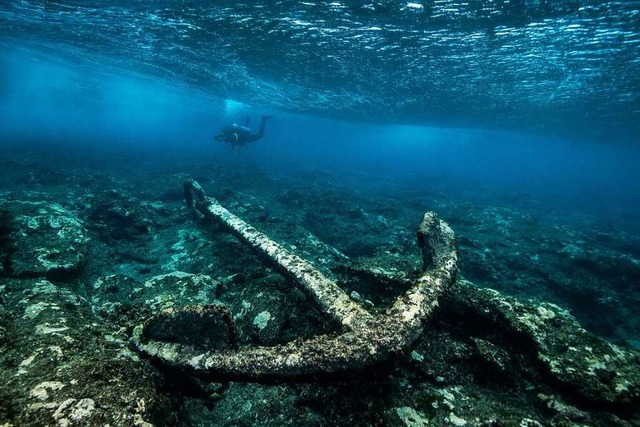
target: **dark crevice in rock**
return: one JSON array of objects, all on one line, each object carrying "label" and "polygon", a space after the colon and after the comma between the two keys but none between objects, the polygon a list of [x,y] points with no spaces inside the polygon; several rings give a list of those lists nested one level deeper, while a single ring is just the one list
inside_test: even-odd
[{"label": "dark crevice in rock", "polygon": [[0,210],[0,277],[9,275],[11,270],[10,255],[11,248],[10,245],[10,236],[14,229],[11,223],[11,215],[9,211],[4,210]]}]

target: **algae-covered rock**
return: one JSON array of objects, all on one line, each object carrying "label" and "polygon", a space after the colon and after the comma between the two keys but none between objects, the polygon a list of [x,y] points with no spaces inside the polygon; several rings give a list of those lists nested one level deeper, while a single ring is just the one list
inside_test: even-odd
[{"label": "algae-covered rock", "polygon": [[346,263],[337,267],[335,272],[340,278],[340,284],[344,289],[361,296],[363,301],[368,301],[376,305],[387,305],[393,303],[394,299],[410,288],[419,276],[421,262],[417,254],[404,255],[379,252],[373,257],[362,257],[351,263]]},{"label": "algae-covered rock", "polygon": [[203,307],[198,306],[186,307],[180,310],[168,309],[151,318],[147,327],[147,335],[152,339],[175,342],[209,350],[222,351],[237,347],[237,339],[230,312],[226,307],[218,305],[207,305]]},{"label": "algae-covered rock", "polygon": [[[512,342],[518,346],[520,351],[531,354],[551,383],[559,383],[561,388],[572,400],[608,407],[624,407],[631,408],[640,406],[640,353],[630,349],[625,349],[603,340],[583,329],[567,311],[553,304],[519,300],[490,289],[481,289],[474,286],[462,285],[455,288],[448,303],[449,308],[459,303],[458,310],[467,310],[466,318],[473,318],[473,327],[477,328],[479,323],[490,322],[497,331],[512,338]],[[500,366],[507,360],[503,351],[491,353],[485,341],[478,347],[480,355],[492,359],[490,363]]]},{"label": "algae-covered rock", "polygon": [[394,408],[392,412],[397,416],[401,424],[408,427],[425,427],[430,425],[429,420],[422,414],[411,407],[398,407]]},{"label": "algae-covered rock", "polygon": [[272,274],[263,278],[249,281],[241,284],[230,284],[226,286],[226,291],[221,296],[221,300],[227,304],[233,315],[240,342],[267,345],[273,345],[290,341],[303,337],[309,337],[327,331],[320,315],[305,299],[304,295],[280,276]]},{"label": "algae-covered rock", "polygon": [[24,201],[2,201],[0,205],[0,211],[6,211],[4,217],[9,230],[7,250],[8,254],[7,261],[13,276],[20,277],[47,276],[55,274],[58,278],[65,274],[76,272],[81,266],[85,260],[89,238],[81,221],[71,212],[60,205],[55,203]]},{"label": "algae-covered rock", "polygon": [[4,333],[0,342],[0,410],[0,425],[121,425],[140,426],[153,424],[166,425],[171,423],[171,404],[159,391],[162,384],[159,377],[147,362],[141,360],[129,350],[127,337],[123,328],[106,324],[92,314],[90,304],[82,298],[43,279],[5,280],[1,290],[3,309],[0,313],[0,325]]},{"label": "algae-covered rock", "polygon": [[184,404],[182,425],[197,426],[320,426],[329,425],[317,411],[305,405],[305,401],[299,397],[299,393],[296,388],[285,384],[274,384],[268,385],[248,383],[237,383],[231,382],[223,391],[220,397],[210,409],[193,399],[187,399]]},{"label": "algae-covered rock", "polygon": [[[410,407],[429,420],[430,425],[450,425],[466,421],[465,425],[590,426],[637,426],[639,404],[637,395],[619,390],[611,390],[607,384],[598,384],[586,366],[593,362],[571,357],[562,342],[575,347],[599,343],[605,348],[597,350],[604,365],[611,363],[612,354],[605,351],[609,344],[585,333],[574,320],[559,308],[535,301],[515,299],[460,279],[443,300],[432,324],[426,328],[406,360],[411,387],[394,405],[398,407]],[[607,366],[618,371],[627,379],[626,386],[637,391],[639,368],[634,361],[635,351],[617,349],[630,358]],[[406,420],[393,421],[401,415],[390,410],[392,425],[407,426]],[[553,320],[550,312],[567,317],[564,324]],[[405,409],[400,414],[416,415]]]},{"label": "algae-covered rock", "polygon": [[151,277],[145,281],[138,280],[124,275],[111,275],[99,278],[93,283],[92,304],[101,312],[105,314],[112,314],[122,307],[129,307],[133,305],[140,304],[147,306],[154,312],[176,306],[182,306],[198,304],[207,304],[215,302],[218,288],[220,283],[208,275],[200,274],[193,274],[178,271],[170,273]]}]

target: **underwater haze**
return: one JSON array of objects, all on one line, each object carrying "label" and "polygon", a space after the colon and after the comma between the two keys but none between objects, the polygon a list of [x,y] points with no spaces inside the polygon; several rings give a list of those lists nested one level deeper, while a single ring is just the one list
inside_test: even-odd
[{"label": "underwater haze", "polygon": [[[555,309],[564,320],[630,352],[640,349],[640,7],[639,1],[531,0],[163,1],[78,1],[4,0],[0,5],[0,336],[1,359],[0,424],[127,425],[144,419],[158,425],[427,425],[419,422],[462,424],[443,409],[447,387],[493,387],[478,372],[416,367],[431,346],[420,341],[394,360],[384,387],[367,383],[359,397],[348,377],[339,383],[258,383],[230,382],[235,376],[205,383],[149,363],[128,344],[135,327],[163,309],[206,304],[226,305],[236,326],[238,346],[276,345],[332,331],[315,309],[302,310],[304,300],[274,270],[210,220],[195,217],[183,204],[183,182],[193,179],[231,211],[321,270],[368,310],[376,314],[415,281],[422,262],[414,234],[425,211],[434,211],[456,234],[460,286],[496,289],[503,297],[533,301],[540,317]],[[517,388],[466,409],[486,421],[503,412],[505,426],[531,411],[524,403],[502,401],[510,393],[536,401],[572,387],[565,377],[548,380],[542,388],[524,386],[539,376],[527,367],[513,381],[506,360],[524,360],[512,347],[501,347],[488,333],[481,342],[445,345],[446,366],[492,355],[491,367],[500,366],[500,386]],[[557,398],[578,409],[562,412],[548,400],[530,419],[553,425],[638,425],[637,397],[599,401],[582,387],[579,394]],[[265,116],[265,132],[259,140],[243,144],[213,138],[234,122],[256,133]],[[455,316],[435,315],[436,342],[466,334],[448,329],[465,310],[451,309]],[[109,371],[121,379],[105,381],[104,395],[85,397],[71,385],[108,378]],[[56,371],[93,372],[83,379],[38,377]],[[114,403],[118,383],[138,394]],[[124,363],[93,359],[94,345]],[[438,398],[401,391],[395,380]],[[389,276],[380,287],[367,282],[381,271]],[[596,373],[603,383],[630,376]],[[441,303],[446,314],[460,295]],[[548,348],[576,347],[560,339]],[[47,310],[69,319],[40,318]],[[73,343],[88,340],[82,352]]]}]

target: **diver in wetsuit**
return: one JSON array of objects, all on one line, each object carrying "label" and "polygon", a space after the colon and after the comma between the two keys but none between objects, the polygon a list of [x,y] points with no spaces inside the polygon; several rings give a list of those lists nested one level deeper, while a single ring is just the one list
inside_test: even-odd
[{"label": "diver in wetsuit", "polygon": [[241,146],[246,147],[247,143],[257,141],[263,137],[265,129],[266,121],[271,116],[261,116],[261,124],[258,133],[252,133],[249,127],[250,122],[250,118],[246,117],[244,127],[235,123],[231,125],[225,126],[219,134],[215,136],[215,141],[226,142],[235,148]]}]

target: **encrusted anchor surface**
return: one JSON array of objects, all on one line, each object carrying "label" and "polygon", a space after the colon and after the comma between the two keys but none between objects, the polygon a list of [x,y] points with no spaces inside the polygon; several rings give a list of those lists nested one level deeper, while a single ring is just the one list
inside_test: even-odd
[{"label": "encrusted anchor surface", "polygon": [[[206,197],[201,185],[190,179],[184,185],[186,204],[208,217],[215,219],[241,240],[253,248],[268,264],[293,281],[314,301],[321,312],[343,326],[340,335],[321,335],[305,340],[297,340],[283,345],[225,349],[203,348],[190,342],[185,344],[160,339],[149,331],[160,329],[167,319],[180,313],[161,313],[135,329],[132,340],[139,351],[170,366],[190,370],[194,373],[209,376],[223,376],[249,380],[292,377],[322,373],[332,373],[362,368],[383,360],[408,348],[419,336],[426,321],[437,305],[439,298],[455,280],[457,269],[457,258],[454,233],[449,226],[432,212],[426,212],[418,230],[418,241],[422,251],[424,264],[423,272],[410,289],[402,295],[382,314],[371,314],[348,296],[341,288],[303,259],[287,250],[266,235],[231,213],[212,198]],[[206,316],[205,309],[194,315]],[[221,325],[227,322],[208,322],[213,325]]]}]

